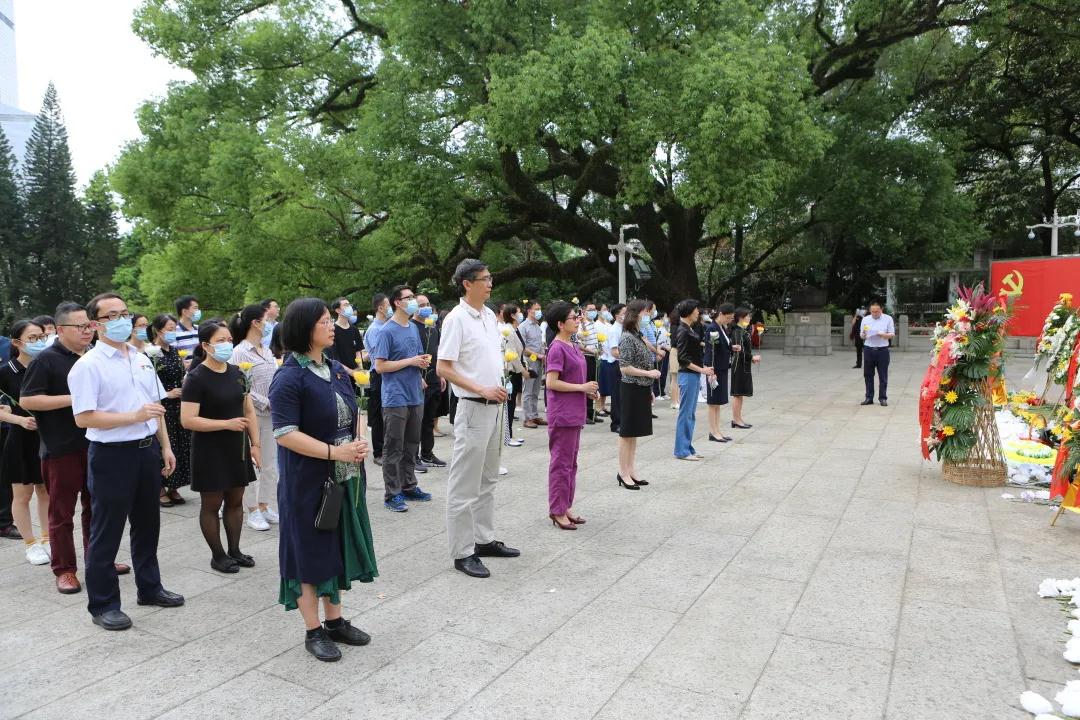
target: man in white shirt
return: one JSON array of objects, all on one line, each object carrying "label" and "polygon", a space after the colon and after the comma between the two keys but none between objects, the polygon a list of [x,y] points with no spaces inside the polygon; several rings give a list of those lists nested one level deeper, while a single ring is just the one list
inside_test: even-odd
[{"label": "man in white shirt", "polygon": [[864,360],[863,365],[866,397],[860,405],[872,405],[874,401],[874,375],[876,370],[878,378],[878,398],[881,406],[887,406],[888,371],[890,360],[889,342],[895,335],[895,326],[892,317],[884,313],[880,302],[875,302],[870,305],[870,314],[862,319],[860,335],[864,341]]},{"label": "man in white shirt", "polygon": [[269,349],[271,344],[274,329],[278,323],[280,308],[279,303],[272,298],[267,298],[260,303],[262,307],[267,311],[264,320],[264,332],[262,340],[262,344],[264,348]]},{"label": "man in white shirt", "polygon": [[94,623],[108,630],[124,630],[132,626],[130,618],[121,610],[119,586],[114,563],[126,522],[130,521],[130,544],[140,605],[183,606],[184,598],[163,588],[156,554],[160,527],[159,495],[161,478],[172,473],[176,463],[162,418],[164,389],[149,358],[128,344],[132,329],[131,316],[124,301],[117,294],[105,293],[90,300],[86,312],[99,337],[99,342],[73,365],[68,378],[75,424],[84,429],[90,445],[88,455],[88,483],[93,502],[89,545],[85,562],[88,608]]},{"label": "man in white shirt", "polygon": [[451,390],[459,400],[454,421],[454,444],[447,485],[447,531],[451,556],[456,569],[472,577],[485,578],[491,574],[481,561],[481,557],[517,557],[521,552],[494,538],[494,490],[497,482],[503,435],[502,417],[508,396],[503,377],[502,341],[496,315],[485,304],[492,291],[492,275],[486,264],[476,259],[465,259],[457,266],[452,279],[463,295],[459,304],[445,318],[442,326],[437,363],[438,375],[451,383]]}]

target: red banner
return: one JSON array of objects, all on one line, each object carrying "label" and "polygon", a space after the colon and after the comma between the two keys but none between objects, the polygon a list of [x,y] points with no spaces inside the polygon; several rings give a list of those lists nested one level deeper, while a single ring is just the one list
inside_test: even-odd
[{"label": "red banner", "polygon": [[1080,256],[1006,260],[993,261],[991,268],[991,292],[1022,292],[1016,303],[1015,314],[1009,325],[1009,334],[1015,336],[1036,337],[1040,335],[1045,318],[1062,293],[1073,293],[1075,301],[1080,301]]}]

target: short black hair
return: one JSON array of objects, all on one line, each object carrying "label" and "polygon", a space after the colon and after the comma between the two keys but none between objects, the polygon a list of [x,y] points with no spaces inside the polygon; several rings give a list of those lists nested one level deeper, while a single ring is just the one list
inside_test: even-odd
[{"label": "short black hair", "polygon": [[734,318],[735,322],[739,321],[743,318],[751,315],[751,311],[749,307],[741,306],[734,310]]},{"label": "short black hair", "polygon": [[11,340],[21,340],[20,337],[27,328],[34,327],[39,327],[43,333],[45,330],[44,326],[37,322],[36,319],[30,320],[24,319],[16,322],[12,325],[9,334]]},{"label": "short black hair", "polygon": [[161,313],[153,318],[148,329],[148,339],[152,342],[156,341],[157,336],[162,333],[164,328],[170,321],[178,323],[177,317],[167,313]]},{"label": "short black hair", "polygon": [[626,305],[622,303],[616,303],[610,307],[608,311],[614,319],[618,314]]},{"label": "short black hair", "polygon": [[678,314],[679,318],[686,318],[692,315],[694,311],[698,309],[700,305],[699,301],[694,299],[685,299],[676,306],[676,311]]},{"label": "short black hair", "polygon": [[57,320],[57,324],[61,324],[65,322],[71,314],[78,312],[85,312],[86,308],[82,305],[74,302],[61,302],[56,309],[54,315]]},{"label": "short black hair", "polygon": [[459,263],[455,269],[452,279],[454,285],[463,295],[465,291],[464,284],[465,281],[473,281],[477,273],[488,268],[487,264],[480,260],[475,258],[466,258]]},{"label": "short black hair", "polygon": [[87,304],[86,309],[89,320],[96,321],[98,308],[102,301],[110,299],[122,299],[118,294],[111,292],[106,292],[94,296]]},{"label": "short black hair", "polygon": [[403,285],[398,285],[391,289],[390,296],[391,304],[402,299],[401,295],[406,290],[412,291],[412,288],[408,285],[401,284]]},{"label": "short black hair", "polygon": [[884,306],[881,302],[877,300],[873,300],[869,305],[868,307],[878,306],[880,308],[884,308]]},{"label": "short black hair", "polygon": [[372,303],[373,312],[377,312],[384,301],[388,299],[387,295],[383,293],[377,293],[373,296]]},{"label": "short black hair", "polygon": [[278,302],[273,298],[266,298],[259,303],[263,308],[268,310],[273,303]]},{"label": "short black hair", "polygon": [[330,306],[331,310],[336,314],[340,314],[339,310],[343,304],[350,304],[351,306],[351,301],[346,297],[342,296],[335,299]]},{"label": "short black hair", "polygon": [[506,324],[511,324],[519,311],[518,306],[512,303],[506,303],[501,308],[500,313],[502,321]]},{"label": "short black hair", "polygon": [[46,315],[39,315],[31,319],[33,323],[40,326],[44,328],[46,324],[56,326],[56,321],[52,316]]},{"label": "short black hair", "polygon": [[281,341],[284,350],[302,354],[306,353],[311,350],[311,335],[316,325],[324,313],[329,312],[327,304],[319,298],[308,297],[298,299],[291,302],[286,309],[281,325]]},{"label": "short black hair", "polygon": [[720,305],[717,310],[717,313],[722,315],[725,314],[733,314],[736,308],[733,303],[727,302]]},{"label": "short black hair", "polygon": [[190,295],[185,295],[175,300],[175,307],[177,316],[181,315],[183,311],[189,308],[193,303],[197,303],[198,299],[194,296]]}]

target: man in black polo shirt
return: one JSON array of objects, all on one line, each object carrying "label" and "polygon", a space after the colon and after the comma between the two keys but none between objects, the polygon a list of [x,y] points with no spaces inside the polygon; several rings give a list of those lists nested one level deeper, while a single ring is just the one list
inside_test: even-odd
[{"label": "man in black polo shirt", "polygon": [[[88,547],[91,521],[91,503],[87,481],[87,442],[84,431],[75,424],[68,382],[69,371],[90,345],[93,335],[93,328],[82,305],[68,302],[58,306],[55,315],[57,326],[57,341],[40,353],[26,370],[19,404],[36,415],[41,443],[42,474],[49,496],[49,532],[53,570],[58,592],[65,594],[79,593],[82,588],[77,576],[77,565],[73,533],[76,502],[81,500],[81,519],[84,555]],[[123,574],[131,571],[127,565],[116,563],[117,574]]]},{"label": "man in black polo shirt", "polygon": [[350,369],[358,368],[357,357],[363,348],[362,336],[355,324],[358,316],[350,301],[344,297],[338,297],[330,308],[336,316],[333,345],[328,354],[332,354],[334,358]]}]

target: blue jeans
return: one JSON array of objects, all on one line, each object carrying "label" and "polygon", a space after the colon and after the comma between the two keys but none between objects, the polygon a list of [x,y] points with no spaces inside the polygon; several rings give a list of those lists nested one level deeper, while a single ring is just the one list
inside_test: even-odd
[{"label": "blue jeans", "polygon": [[692,442],[696,421],[695,415],[699,392],[701,375],[694,372],[678,372],[678,383],[680,394],[680,403],[677,418],[674,456],[681,457],[696,454]]}]

